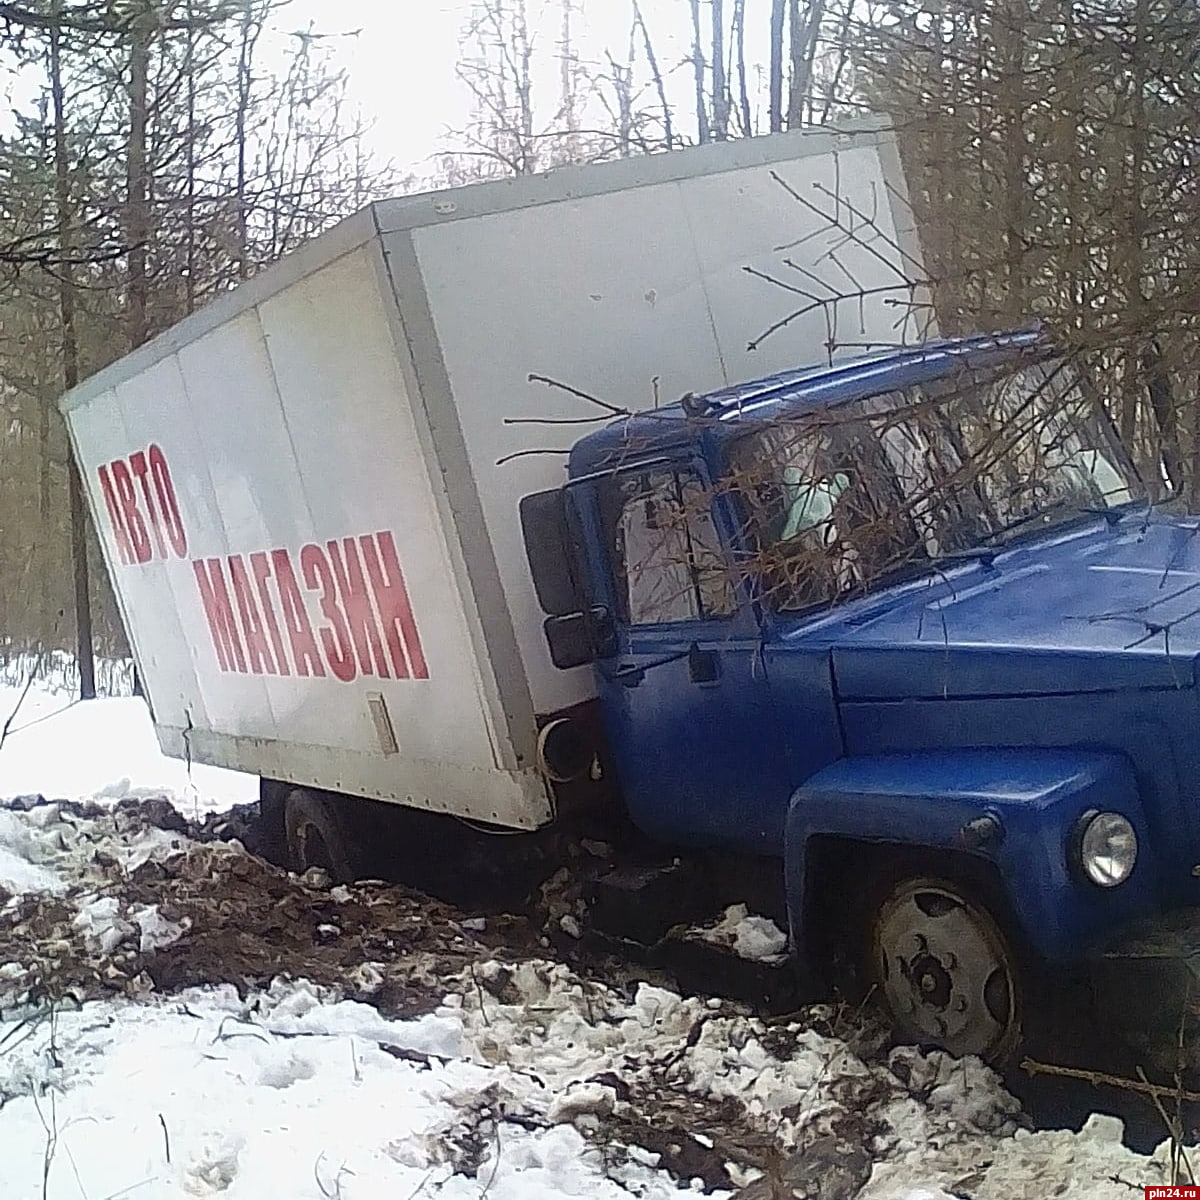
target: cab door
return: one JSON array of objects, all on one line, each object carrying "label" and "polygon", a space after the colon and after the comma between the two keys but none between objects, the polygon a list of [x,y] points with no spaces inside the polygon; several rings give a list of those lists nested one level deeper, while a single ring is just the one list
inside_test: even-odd
[{"label": "cab door", "polygon": [[611,614],[614,633],[609,653],[597,662],[599,688],[622,791],[633,820],[648,833],[676,842],[715,842],[757,853],[777,853],[782,846],[782,826],[791,789],[764,667],[763,646],[757,613],[735,577],[720,531],[729,519],[709,486],[702,463],[659,461],[629,467],[591,481],[574,498],[586,512],[592,581]]}]

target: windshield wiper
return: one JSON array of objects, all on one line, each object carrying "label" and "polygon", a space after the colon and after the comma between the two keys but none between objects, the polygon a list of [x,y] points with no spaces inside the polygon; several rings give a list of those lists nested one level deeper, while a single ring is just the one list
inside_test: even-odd
[{"label": "windshield wiper", "polygon": [[933,559],[934,564],[978,561],[986,568],[991,568],[997,555],[1002,551],[1003,547],[982,545],[963,549],[946,552]]},{"label": "windshield wiper", "polygon": [[1115,528],[1123,519],[1134,511],[1135,502],[1110,508],[1100,508],[1092,506],[1077,506],[1067,500],[1061,501],[1020,517],[987,534],[982,544],[948,552],[937,557],[934,563],[979,562],[988,570],[993,566],[996,557],[1008,547],[1012,535],[1050,514],[1071,508],[1079,516],[1103,517],[1110,528]]},{"label": "windshield wiper", "polygon": [[1102,516],[1110,527],[1115,527],[1126,514],[1122,509],[1079,505],[1067,499],[1062,499],[1016,519],[991,532],[987,537],[993,545],[1004,546],[1008,544],[1010,535],[1023,530],[1029,526],[1063,510],[1068,510],[1077,516]]}]

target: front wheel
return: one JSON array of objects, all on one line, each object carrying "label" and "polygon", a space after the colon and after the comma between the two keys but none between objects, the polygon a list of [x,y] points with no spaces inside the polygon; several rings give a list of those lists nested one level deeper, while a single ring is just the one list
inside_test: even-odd
[{"label": "front wheel", "polygon": [[899,1033],[921,1044],[937,1046],[957,1055],[977,1055],[996,1066],[1010,1058],[1021,1041],[1023,985],[1014,949],[994,917],[956,885],[934,877],[900,880],[875,910],[871,928],[870,965],[878,996]]}]

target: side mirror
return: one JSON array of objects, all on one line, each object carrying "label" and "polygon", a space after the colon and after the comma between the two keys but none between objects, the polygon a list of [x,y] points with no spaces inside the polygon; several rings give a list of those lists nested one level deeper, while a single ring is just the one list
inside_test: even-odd
[{"label": "side mirror", "polygon": [[560,488],[529,495],[520,500],[519,511],[527,558],[539,603],[543,611],[553,617],[564,617],[580,612],[584,604],[572,572],[574,553],[567,516],[565,492]]},{"label": "side mirror", "polygon": [[611,657],[617,650],[615,631],[610,614],[606,608],[596,607],[588,611],[549,617],[543,627],[553,664],[560,669],[569,669],[590,663],[599,658]]}]

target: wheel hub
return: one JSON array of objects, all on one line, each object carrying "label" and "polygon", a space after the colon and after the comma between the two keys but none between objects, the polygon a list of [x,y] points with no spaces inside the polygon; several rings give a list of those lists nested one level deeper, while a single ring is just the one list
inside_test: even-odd
[{"label": "wheel hub", "polygon": [[939,959],[928,953],[923,953],[906,962],[901,961],[901,969],[908,977],[915,991],[920,995],[922,1003],[926,1006],[938,1010],[945,1009],[950,1002],[953,985],[951,974]]},{"label": "wheel hub", "polygon": [[874,936],[875,962],[882,998],[902,1032],[922,1042],[937,1044],[957,1055],[974,1054],[993,1059],[1000,1057],[1017,1041],[1018,1029],[1010,951],[992,917],[945,884],[929,880],[915,880],[900,885],[879,909]]}]

